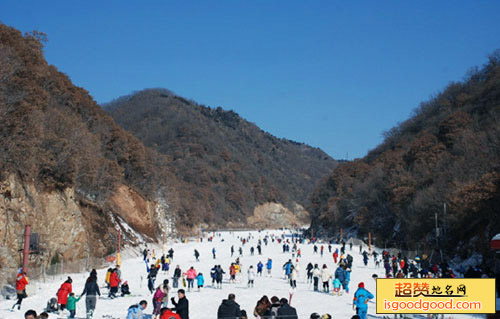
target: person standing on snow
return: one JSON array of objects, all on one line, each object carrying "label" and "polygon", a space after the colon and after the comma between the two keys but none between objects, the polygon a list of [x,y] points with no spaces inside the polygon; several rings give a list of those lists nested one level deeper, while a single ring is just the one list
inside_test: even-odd
[{"label": "person standing on snow", "polygon": [[270,258],[269,257],[266,264],[267,274],[268,272],[268,277],[271,277],[272,265],[272,259]]},{"label": "person standing on snow", "polygon": [[321,276],[321,272],[318,266],[318,264],[315,264],[312,274],[313,275],[314,287],[314,291],[319,291],[319,280]]},{"label": "person standing on snow", "polygon": [[194,288],[194,279],[196,278],[197,274],[196,269],[195,271],[194,267],[191,267],[184,275],[186,276],[188,284],[188,292],[191,291],[191,288]]},{"label": "person standing on snow", "polygon": [[194,249],[194,255],[196,259],[197,262],[199,262],[200,253],[199,253],[197,249]]},{"label": "person standing on snow", "polygon": [[176,302],[174,297],[171,298],[172,304],[175,306],[174,311],[183,319],[189,319],[189,302],[185,295],[185,293],[184,289],[179,289],[178,292],[178,301]]},{"label": "person standing on snow", "polygon": [[308,263],[307,268],[306,266],[307,276],[307,283],[312,283],[313,277],[312,272],[314,268],[312,264],[313,263]]},{"label": "person standing on snow", "polygon": [[222,268],[221,265],[218,265],[216,269],[216,278],[217,288],[222,289],[222,285],[223,275],[225,273]]},{"label": "person standing on snow", "polygon": [[20,310],[21,306],[22,300],[27,297],[26,291],[26,287],[29,283],[25,273],[24,269],[21,269],[18,274],[16,280],[16,286],[17,302],[13,305],[11,309],[14,310],[14,309],[17,304],[17,309]]},{"label": "person standing on snow", "polygon": [[59,309],[63,311],[66,307],[68,296],[72,291],[72,281],[71,277],[68,277],[66,281],[61,285],[57,293]]},{"label": "person standing on snow", "polygon": [[218,319],[227,319],[240,318],[241,316],[241,312],[239,304],[235,302],[235,295],[233,294],[229,294],[227,299],[223,300],[221,304],[218,309],[217,316]]},{"label": "person standing on snow", "polygon": [[90,274],[87,280],[83,291],[80,297],[86,294],[86,310],[87,318],[92,318],[96,306],[97,296],[101,296],[100,292],[99,287],[97,283],[97,274],[95,269],[93,269]]},{"label": "person standing on snow", "polygon": [[358,284],[358,288],[354,295],[353,302],[353,310],[356,310],[356,314],[361,318],[359,319],[366,319],[367,317],[368,304],[369,300],[374,298],[374,295],[364,288],[364,284],[365,283],[361,282]]},{"label": "person standing on snow", "polygon": [[338,250],[337,248],[333,254],[334,263],[337,264],[338,254]]},{"label": "person standing on snow", "polygon": [[255,273],[255,269],[254,271],[253,266],[250,266],[247,272],[248,282],[247,286],[250,288],[252,288],[254,287]]},{"label": "person standing on snow", "polygon": [[216,250],[214,246],[212,250],[213,258],[214,259],[216,259]]},{"label": "person standing on snow", "polygon": [[257,265],[257,275],[262,276],[263,266],[263,264],[260,260]]},{"label": "person standing on snow", "polygon": [[293,290],[294,289],[297,287],[296,282],[298,277],[298,273],[294,266],[292,265],[290,269],[290,273],[289,278],[290,286]]},{"label": "person standing on snow", "polygon": [[110,285],[109,298],[111,299],[116,298],[116,293],[118,292],[118,288],[120,283],[120,280],[116,269],[114,269],[110,277]]},{"label": "person standing on snow", "polygon": [[329,293],[329,281],[331,277],[331,276],[326,265],[327,264],[324,264],[321,271],[321,277],[323,284],[323,291],[327,293]]},{"label": "person standing on snow", "polygon": [[202,272],[198,273],[196,277],[197,283],[198,292],[202,290],[200,289],[203,288],[204,284],[204,277],[202,273],[200,273]]},{"label": "person standing on snow", "polygon": [[173,278],[173,288],[178,288],[178,282],[182,274],[182,272],[179,265],[177,265],[174,271]]}]

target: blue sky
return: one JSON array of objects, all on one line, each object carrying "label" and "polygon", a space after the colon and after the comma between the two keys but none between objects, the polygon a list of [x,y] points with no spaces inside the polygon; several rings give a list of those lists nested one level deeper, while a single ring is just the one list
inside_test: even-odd
[{"label": "blue sky", "polygon": [[69,75],[75,84],[86,88],[99,103],[145,88],[163,87],[203,104],[233,110],[272,134],[317,146],[337,159],[360,157],[382,141],[381,133],[407,118],[418,104],[439,91],[451,81],[461,80],[470,67],[485,63],[487,55],[500,47],[500,1],[281,1],[275,0],[151,1],[29,1],[0,1],[0,21],[23,31],[37,30],[47,32],[49,41],[45,50],[47,60]]}]

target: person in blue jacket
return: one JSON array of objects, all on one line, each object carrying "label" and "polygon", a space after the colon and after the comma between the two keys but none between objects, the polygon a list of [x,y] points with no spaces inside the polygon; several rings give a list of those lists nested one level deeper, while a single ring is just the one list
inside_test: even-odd
[{"label": "person in blue jacket", "polygon": [[257,275],[258,275],[262,276],[263,266],[263,264],[260,260],[257,265]]},{"label": "person in blue jacket", "polygon": [[272,263],[272,259],[270,258],[269,257],[266,264],[266,268],[268,273],[268,277],[271,277]]},{"label": "person in blue jacket", "polygon": [[202,273],[198,273],[197,278],[196,276],[197,282],[198,290],[199,292],[202,287],[203,289],[204,284],[204,278]]},{"label": "person in blue jacket", "polygon": [[143,300],[137,304],[133,305],[128,308],[127,319],[144,319],[144,316],[143,311],[146,309],[147,305],[147,301]]},{"label": "person in blue jacket", "polygon": [[346,271],[346,279],[343,284],[343,288],[347,294],[348,292],[349,294],[349,286],[351,273],[351,269],[349,268],[347,268]]},{"label": "person in blue jacket", "polygon": [[354,295],[353,302],[353,309],[357,310],[356,311],[356,313],[360,318],[361,319],[366,319],[367,317],[368,304],[369,300],[374,298],[374,295],[364,288],[364,284],[365,283],[361,282],[358,284],[358,288]]}]

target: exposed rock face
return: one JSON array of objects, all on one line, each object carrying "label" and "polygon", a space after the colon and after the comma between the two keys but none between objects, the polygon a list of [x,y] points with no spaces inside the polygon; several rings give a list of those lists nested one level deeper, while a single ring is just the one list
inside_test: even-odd
[{"label": "exposed rock face", "polygon": [[88,255],[88,233],[84,227],[82,220],[82,213],[78,204],[74,198],[74,191],[69,188],[61,192],[41,193],[36,190],[33,184],[21,184],[12,175],[6,181],[1,182],[0,195],[0,238],[2,245],[8,247],[10,256],[18,261],[18,251],[23,245],[24,225],[32,225],[32,232],[39,234],[47,253],[52,255],[57,253],[67,260],[82,258]]},{"label": "exposed rock face", "polygon": [[29,261],[36,264],[49,264],[52,257],[57,256],[66,261],[83,259],[89,256],[106,256],[116,245],[117,229],[121,229],[124,243],[138,244],[143,241],[149,241],[159,237],[159,230],[157,225],[171,223],[168,218],[168,206],[165,201],[152,202],[146,200],[136,192],[123,185],[118,186],[116,191],[111,197],[110,210],[106,212],[90,203],[77,199],[72,188],[68,188],[63,191],[41,192],[32,184],[20,182],[11,174],[8,179],[0,183],[0,241],[4,248],[3,255],[8,262],[1,265],[6,273],[12,273],[21,263],[21,257],[18,251],[23,245],[24,225],[31,225],[31,232],[40,235],[40,245],[42,249],[42,256],[34,257]]},{"label": "exposed rock face", "polygon": [[290,210],[279,203],[265,203],[256,207],[255,207],[253,215],[247,218],[247,222],[248,226],[259,228],[270,228],[293,227],[301,226],[309,222],[309,214],[300,204],[295,204],[295,214]]}]

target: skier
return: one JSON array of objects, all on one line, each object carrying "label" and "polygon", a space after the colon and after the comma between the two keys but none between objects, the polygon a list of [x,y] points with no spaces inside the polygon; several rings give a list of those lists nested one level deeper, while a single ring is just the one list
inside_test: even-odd
[{"label": "skier", "polygon": [[321,245],[320,249],[320,253],[321,257],[323,257],[324,249],[324,245]]},{"label": "skier", "polygon": [[231,253],[231,257],[233,257],[234,251],[234,246],[232,245],[230,249]]},{"label": "skier", "polygon": [[333,254],[334,263],[337,264],[338,254],[338,250],[337,248]]},{"label": "skier", "polygon": [[170,248],[168,252],[168,258],[171,260],[169,261],[173,261],[174,256],[174,252],[173,248]]},{"label": "skier", "polygon": [[243,252],[242,247],[239,247],[239,255],[242,256],[243,254]]},{"label": "skier", "polygon": [[216,250],[214,246],[212,250],[213,258],[214,259],[216,259]]},{"label": "skier", "polygon": [[328,245],[329,254],[330,253],[332,253],[332,246],[330,242]]},{"label": "skier", "polygon": [[197,249],[194,249],[194,255],[196,259],[197,262],[199,262],[199,259],[200,255]]},{"label": "skier", "polygon": [[258,254],[261,255],[262,255],[262,250],[260,242],[257,246]]},{"label": "skier", "polygon": [[356,314],[361,318],[359,319],[366,319],[367,317],[368,303],[369,299],[373,299],[374,295],[364,288],[364,284],[365,283],[361,282],[358,284],[358,288],[354,295],[353,302],[353,310],[355,309],[356,310]]},{"label": "skier", "polygon": [[318,252],[318,247],[315,245],[313,246],[314,254],[317,254]]},{"label": "skier", "polygon": [[250,253],[252,257],[254,254],[254,247],[252,246],[250,249]]}]

